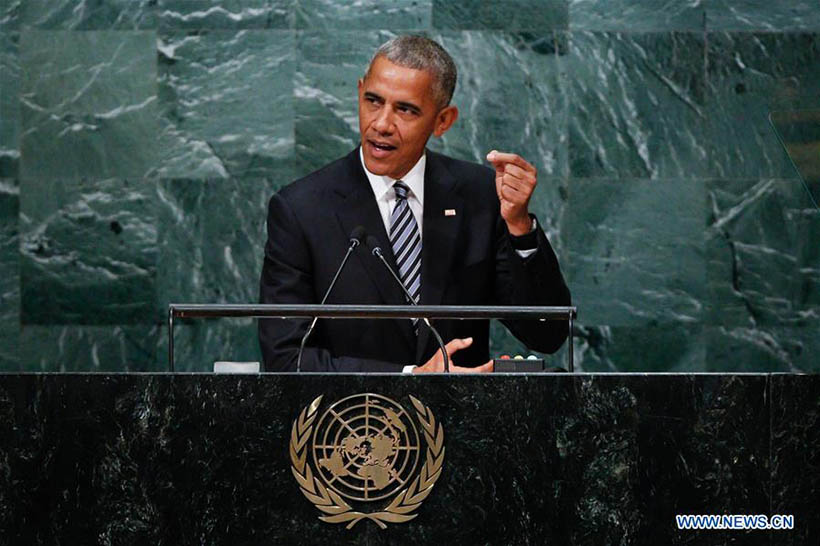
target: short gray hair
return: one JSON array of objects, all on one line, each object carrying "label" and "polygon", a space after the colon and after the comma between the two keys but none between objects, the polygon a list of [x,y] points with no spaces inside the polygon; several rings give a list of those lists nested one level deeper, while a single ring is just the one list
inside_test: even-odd
[{"label": "short gray hair", "polygon": [[376,59],[382,57],[397,65],[412,69],[428,71],[433,77],[433,92],[437,104],[441,109],[449,104],[455,89],[457,78],[457,70],[453,59],[440,44],[426,37],[415,35],[400,35],[381,45],[376,51],[370,61],[365,77],[366,79]]}]

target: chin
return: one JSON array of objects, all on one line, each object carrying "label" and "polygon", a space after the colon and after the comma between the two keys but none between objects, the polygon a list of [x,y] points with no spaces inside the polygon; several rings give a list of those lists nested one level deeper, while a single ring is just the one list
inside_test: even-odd
[{"label": "chin", "polygon": [[365,153],[365,164],[368,170],[372,173],[379,176],[389,176],[389,174],[395,170],[394,166],[372,157],[370,157]]}]

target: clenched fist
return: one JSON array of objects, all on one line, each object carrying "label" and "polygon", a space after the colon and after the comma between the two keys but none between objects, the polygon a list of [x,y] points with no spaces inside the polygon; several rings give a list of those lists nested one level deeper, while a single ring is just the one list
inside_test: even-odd
[{"label": "clenched fist", "polygon": [[528,234],[531,229],[531,221],[528,211],[528,204],[537,183],[537,175],[536,168],[518,155],[510,153],[504,153],[493,150],[487,154],[486,158],[493,164],[496,174],[495,178],[497,194],[500,202],[500,213],[512,235],[518,236]]}]

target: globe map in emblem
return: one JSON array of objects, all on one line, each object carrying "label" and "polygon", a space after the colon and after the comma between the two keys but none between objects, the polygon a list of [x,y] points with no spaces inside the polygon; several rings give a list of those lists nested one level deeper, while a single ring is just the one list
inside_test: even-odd
[{"label": "globe map in emblem", "polygon": [[321,416],[314,430],[312,455],[317,473],[326,485],[348,499],[360,501],[372,501],[385,498],[396,492],[414,477],[420,456],[419,436],[414,421],[405,409],[393,400],[377,394],[366,393],[347,397],[335,403]]}]

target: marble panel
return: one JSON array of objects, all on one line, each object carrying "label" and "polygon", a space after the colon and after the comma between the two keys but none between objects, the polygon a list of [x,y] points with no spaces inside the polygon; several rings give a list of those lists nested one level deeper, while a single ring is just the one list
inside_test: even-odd
[{"label": "marble panel", "polygon": [[609,176],[652,178],[695,178],[707,173],[708,143],[703,140],[703,130],[708,117],[705,100],[704,61],[705,38],[703,34],[683,33],[636,33],[574,32],[569,36],[570,52],[566,61],[567,89],[570,105],[569,148],[571,174],[576,177]]},{"label": "marble panel", "polygon": [[21,26],[46,30],[104,30],[108,29],[131,30],[156,28],[156,0],[27,0],[22,3]]},{"label": "marble panel", "polygon": [[295,27],[301,29],[338,29],[342,30],[363,29],[423,30],[431,28],[431,21],[433,0],[396,0],[389,2],[378,0],[360,0],[356,2],[340,2],[336,0],[294,0]]},{"label": "marble panel", "polygon": [[[651,324],[644,326],[587,326],[580,323],[575,325],[574,354],[575,371],[584,372],[697,372],[709,369],[706,362],[707,337],[701,324]],[[714,371],[731,371],[735,369],[728,365],[726,370],[722,369]]]},{"label": "marble panel", "polygon": [[763,179],[759,180],[713,180],[707,184],[710,213],[706,245],[708,296],[707,302],[709,322],[714,324],[745,327],[785,325],[820,328],[820,237],[820,210],[814,208],[800,181]]},{"label": "marble panel", "polygon": [[791,0],[776,2],[765,0],[709,0],[705,2],[706,12],[706,26],[708,30],[747,30],[774,31],[820,30],[820,4],[814,0]]},{"label": "marble panel", "polygon": [[283,173],[278,179],[162,180],[159,185],[158,213],[159,249],[157,274],[158,294],[157,308],[164,313],[169,303],[253,303],[259,300],[259,282],[266,238],[265,222],[269,197],[293,176],[289,173]]},{"label": "marble panel", "polygon": [[705,219],[704,184],[699,180],[629,180],[571,179],[568,205],[561,231],[567,253],[564,269],[573,297],[573,304],[579,307],[579,321],[586,325],[629,326],[674,323],[694,324],[702,320],[703,300],[706,293],[703,230]]},{"label": "marble panel", "polygon": [[569,0],[569,27],[574,30],[641,32],[674,31],[695,31],[704,29],[705,19],[705,7],[710,0],[645,0],[638,2],[631,0]]},{"label": "marble panel", "polygon": [[144,180],[109,179],[105,180],[47,180],[26,178],[22,180],[20,205],[22,324],[126,324],[155,322],[157,232],[154,182]]},{"label": "marble panel", "polygon": [[801,376],[789,375],[776,375],[771,378],[772,433],[771,467],[772,471],[772,514],[794,514],[795,529],[786,531],[771,531],[772,545],[795,546],[817,543],[820,539],[820,514],[816,508],[820,497],[820,474],[816,470],[820,465],[820,443],[817,432],[820,428],[820,375]]},{"label": "marble panel", "polygon": [[290,31],[264,30],[238,31],[172,32],[161,35],[159,43],[159,90],[162,131],[159,139],[162,150],[158,175],[169,178],[221,178],[277,175],[291,160],[294,142],[292,93],[293,85],[293,36]]},{"label": "marble panel", "polygon": [[21,174],[27,177],[134,177],[143,175],[154,165],[156,133],[156,52],[155,35],[151,32],[98,31],[80,32],[54,32],[31,31],[22,33],[21,48],[22,82],[21,87]]},{"label": "marble panel", "polygon": [[[560,92],[558,52],[551,35],[541,38],[526,34],[503,34],[487,32],[454,32],[433,35],[452,55],[460,72],[453,102],[460,110],[460,118],[442,139],[431,138],[430,148],[459,158],[486,163],[485,156],[492,149],[515,151],[532,162],[543,176],[566,175],[566,100]],[[338,32],[331,38],[315,32],[304,32],[297,37],[299,57],[296,79],[296,136],[299,173],[307,173],[349,152],[359,141],[356,82],[362,76],[375,49],[393,35],[386,32],[371,34],[366,42],[358,33]],[[525,90],[511,100],[512,89]]]},{"label": "marble panel", "polygon": [[820,339],[817,327],[778,327],[746,326],[724,327],[706,327],[706,371],[723,372],[727,371],[746,372],[820,372],[820,362],[817,357],[820,352]]},{"label": "marble panel", "polygon": [[[554,34],[479,32],[444,33],[435,36],[452,55],[459,70],[459,79],[453,101],[460,109],[460,120],[440,139],[432,139],[429,147],[452,156],[486,164],[485,155],[493,149],[518,153],[537,168],[541,178],[565,176],[568,172],[567,146],[568,100],[563,90],[562,81],[563,59],[566,43],[555,40]],[[547,199],[556,200],[557,185],[551,183]]]},{"label": "marble panel", "polygon": [[21,329],[20,340],[20,370],[26,372],[145,372],[166,371],[166,359],[157,360],[157,347],[161,330],[159,326],[141,325],[82,326],[63,325],[41,326],[24,325]]},{"label": "marble panel", "polygon": [[19,247],[19,186],[16,180],[0,179],[0,370],[10,371],[18,368],[20,362],[18,351],[20,327],[20,277],[19,264],[20,260]]},{"label": "marble panel", "polygon": [[223,0],[217,3],[204,0],[158,0],[159,25],[164,29],[229,29],[290,28],[291,24],[294,0]]},{"label": "marble panel", "polygon": [[798,96],[820,96],[820,37],[816,34],[788,33],[730,33],[716,32],[709,34],[707,52],[709,163],[709,170],[716,176],[724,178],[798,177],[768,118],[770,111]]},{"label": "marble panel", "polygon": [[0,80],[0,177],[16,177],[19,172],[20,150],[19,138],[20,130],[19,89],[20,77],[19,52],[19,32],[8,32],[4,30],[0,35],[0,72],[2,76]]},{"label": "marble panel", "polygon": [[541,31],[545,30],[566,29],[568,24],[568,0],[501,0],[490,2],[479,0],[433,0],[433,26],[437,29],[502,29],[510,31],[528,30]]}]

